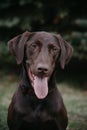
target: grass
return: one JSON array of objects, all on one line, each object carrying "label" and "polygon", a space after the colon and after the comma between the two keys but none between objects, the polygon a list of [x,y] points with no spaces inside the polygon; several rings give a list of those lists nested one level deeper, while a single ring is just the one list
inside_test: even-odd
[{"label": "grass", "polygon": [[[63,82],[58,84],[59,89],[61,92],[63,96],[64,101],[68,112],[69,122],[67,130],[87,130],[87,92],[86,90],[82,90],[77,87],[75,89],[75,85],[73,88],[73,84],[70,84],[66,82]],[[6,75],[6,76],[2,74],[0,74],[0,130],[8,130],[7,124],[6,121],[7,115],[7,111],[9,104],[11,100],[11,98],[15,90],[18,83],[17,77],[13,74],[9,75]]]},{"label": "grass", "polygon": [[64,83],[62,84],[60,84],[59,88],[63,96],[64,101],[68,112],[69,122],[68,128],[66,129],[71,130],[87,130],[87,91],[83,91],[80,89],[75,89],[75,87],[68,85],[70,84]]}]

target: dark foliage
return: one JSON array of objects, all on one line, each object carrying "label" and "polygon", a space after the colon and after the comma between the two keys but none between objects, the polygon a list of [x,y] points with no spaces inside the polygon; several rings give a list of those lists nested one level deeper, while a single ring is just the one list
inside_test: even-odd
[{"label": "dark foliage", "polygon": [[[6,44],[8,40],[16,35],[25,31],[25,30],[34,31],[38,31],[42,30],[59,33],[67,40],[73,45],[74,49],[74,57],[79,59],[83,59],[87,60],[87,9],[86,0],[65,0],[47,0],[14,0],[0,0],[0,43],[2,44],[3,40]],[[0,56],[1,58],[2,54],[3,47],[0,50]],[[5,55],[8,55],[8,51],[4,51]],[[0,47],[3,46],[5,46],[3,45],[0,46]]]}]

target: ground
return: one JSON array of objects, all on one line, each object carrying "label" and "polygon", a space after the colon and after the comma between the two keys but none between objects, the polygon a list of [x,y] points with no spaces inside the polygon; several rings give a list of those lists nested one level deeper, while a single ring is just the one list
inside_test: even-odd
[{"label": "ground", "polygon": [[[58,87],[61,92],[63,96],[64,102],[66,106],[68,113],[69,122],[67,130],[87,130],[87,90],[83,90],[79,89],[80,88],[76,86],[76,87],[69,83],[64,81],[64,82],[61,83],[61,82],[58,83]],[[17,85],[18,87],[18,80],[19,80],[17,76],[13,74],[9,74],[4,76],[1,72],[0,77],[0,130],[8,130],[6,119],[7,117],[7,109],[11,100],[11,98],[16,88]]]}]

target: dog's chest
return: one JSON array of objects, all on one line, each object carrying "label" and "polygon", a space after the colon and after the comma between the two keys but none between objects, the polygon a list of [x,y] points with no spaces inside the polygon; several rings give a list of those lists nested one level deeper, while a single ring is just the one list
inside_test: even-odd
[{"label": "dog's chest", "polygon": [[[36,104],[32,103],[30,110],[31,108],[31,113],[29,110],[27,114],[27,111],[24,117],[24,120],[28,122],[41,122],[39,121],[44,122],[50,120],[51,120],[51,116],[48,109],[44,103],[38,103]],[[29,113],[29,114],[28,115],[28,113]]]}]

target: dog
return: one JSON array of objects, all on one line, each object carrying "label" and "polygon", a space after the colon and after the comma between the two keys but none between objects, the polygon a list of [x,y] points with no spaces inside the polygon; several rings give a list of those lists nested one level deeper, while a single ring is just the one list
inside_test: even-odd
[{"label": "dog", "polygon": [[68,120],[67,113],[62,97],[56,85],[55,78],[55,72],[57,64],[59,63],[61,68],[64,69],[66,63],[67,64],[68,63],[73,53],[73,49],[72,46],[59,35],[46,32],[43,31],[39,32],[29,32],[27,31],[15,37],[8,42],[8,45],[9,49],[14,56],[16,60],[17,64],[22,65],[23,68],[22,79],[17,89],[12,98],[12,100],[8,109],[7,123],[8,123],[9,130],[66,130],[68,124]]}]

